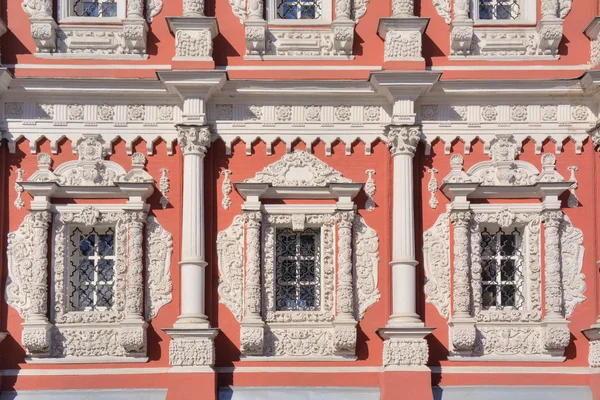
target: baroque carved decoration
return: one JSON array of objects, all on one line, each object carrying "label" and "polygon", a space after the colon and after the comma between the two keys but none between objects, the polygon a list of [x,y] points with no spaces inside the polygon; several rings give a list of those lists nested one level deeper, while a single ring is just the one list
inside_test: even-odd
[{"label": "baroque carved decoration", "polygon": [[276,162],[268,166],[262,171],[257,173],[255,177],[245,180],[246,183],[269,183],[275,186],[289,187],[308,186],[325,186],[331,183],[351,183],[351,180],[343,177],[341,173],[307,152],[298,150],[284,156]]},{"label": "baroque carved decoration", "polygon": [[243,273],[244,251],[244,222],[242,216],[237,216],[230,227],[223,231],[219,232],[217,239],[217,246],[219,277],[218,291],[220,298],[219,303],[224,304],[233,314],[237,321],[241,322],[243,315],[243,310],[244,278]]},{"label": "baroque carved decoration", "polygon": [[150,320],[156,317],[160,309],[165,305],[171,302],[172,298],[172,281],[170,271],[173,248],[173,236],[161,226],[156,217],[149,216],[147,220],[146,231],[146,265],[147,269],[146,276],[146,303],[145,307],[146,315],[146,320]]},{"label": "baroque carved decoration", "polygon": [[576,191],[578,187],[578,182],[575,176],[575,172],[579,170],[577,166],[569,166],[568,169],[571,173],[570,175],[569,182],[571,182],[569,189],[568,206],[570,208],[576,208],[579,204],[579,200],[577,196]]},{"label": "baroque carved decoration", "polygon": [[169,203],[168,194],[170,190],[170,181],[167,175],[169,171],[167,168],[160,168],[161,177],[159,183],[159,190],[161,194],[161,197],[159,201],[163,210],[166,209]]},{"label": "baroque carved decoration", "polygon": [[414,154],[421,137],[419,127],[413,126],[400,126],[392,125],[389,130],[386,136],[388,145],[392,154],[399,154],[406,153],[414,156]]},{"label": "baroque carved decoration", "polygon": [[223,196],[223,198],[221,202],[222,206],[225,210],[228,210],[231,205],[231,200],[229,196],[231,194],[232,190],[232,184],[229,178],[232,172],[227,169],[221,172],[224,176],[224,179],[222,183],[222,187],[221,189]]},{"label": "baroque carved decoration", "polygon": [[354,308],[356,320],[362,320],[367,309],[374,304],[380,299],[380,293],[378,289],[379,248],[379,238],[375,230],[366,225],[365,221],[360,215],[356,215],[353,224],[353,238],[354,278],[355,304]]},{"label": "baroque carved decoration", "polygon": [[17,196],[14,202],[14,204],[17,209],[21,209],[23,208],[25,204],[23,198],[22,200],[22,195],[24,191],[24,189],[19,183],[23,181],[23,176],[24,170],[22,169],[17,169],[16,171],[17,177],[15,181],[15,183],[14,188],[17,194]]},{"label": "baroque carved decoration", "polygon": [[436,193],[438,192],[438,182],[434,175],[438,172],[439,172],[437,169],[433,168],[429,168],[428,172],[430,175],[430,179],[428,185],[428,192],[429,190],[431,196],[429,202],[430,207],[433,209],[437,208],[437,206],[439,203],[436,197]]},{"label": "baroque carved decoration", "polygon": [[178,140],[184,156],[187,154],[194,154],[205,155],[211,144],[211,134],[208,126],[186,125],[177,125],[178,133]]},{"label": "baroque carved decoration", "polygon": [[207,338],[205,339],[177,339],[171,340],[169,347],[170,363],[173,366],[210,366],[214,365],[215,359],[215,350],[213,340]]},{"label": "baroque carved decoration", "polygon": [[450,243],[449,239],[450,235],[449,215],[445,213],[439,216],[433,227],[425,231],[423,248],[425,275],[426,275],[425,292],[427,296],[426,302],[435,305],[441,315],[448,319],[450,315]]},{"label": "baroque carved decoration", "polygon": [[428,349],[429,350],[427,341],[424,339],[397,339],[394,338],[384,341],[383,362],[384,366],[404,365],[411,366],[415,366],[426,365],[429,355]]},{"label": "baroque carved decoration", "polygon": [[366,211],[371,211],[375,209],[376,205],[373,198],[376,192],[376,184],[373,178],[375,174],[375,170],[371,169],[365,171],[368,176],[367,182],[365,184],[365,192],[367,195],[367,199],[365,205]]}]

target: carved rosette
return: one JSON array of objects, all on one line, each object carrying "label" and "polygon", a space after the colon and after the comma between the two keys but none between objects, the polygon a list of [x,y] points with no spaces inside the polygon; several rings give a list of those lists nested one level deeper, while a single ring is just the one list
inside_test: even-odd
[{"label": "carved rosette", "polygon": [[420,128],[416,126],[404,126],[391,125],[387,135],[387,143],[392,155],[409,155],[413,157],[420,140]]},{"label": "carved rosette", "polygon": [[428,358],[428,342],[424,339],[404,339],[390,338],[384,342],[383,359],[384,366],[417,366],[426,365]]},{"label": "carved rosette", "polygon": [[211,134],[208,126],[186,125],[177,125],[178,133],[178,141],[184,156],[193,154],[202,156],[203,158],[211,144]]},{"label": "carved rosette", "polygon": [[213,366],[215,359],[215,350],[213,340],[209,338],[196,338],[192,339],[188,338],[172,339],[169,346],[170,360],[170,364],[173,366]]},{"label": "carved rosette", "polygon": [[544,223],[545,253],[545,290],[546,318],[551,319],[562,319],[563,315],[563,303],[561,273],[561,265],[560,242],[559,229],[563,220],[563,213],[560,211],[549,211],[544,213],[543,218]]},{"label": "carved rosette", "polygon": [[469,227],[472,215],[470,211],[455,211],[450,214],[450,219],[454,227],[454,284],[453,303],[454,315],[458,317],[469,317],[471,309],[470,282],[469,276],[470,272],[469,257],[470,252],[469,237]]}]

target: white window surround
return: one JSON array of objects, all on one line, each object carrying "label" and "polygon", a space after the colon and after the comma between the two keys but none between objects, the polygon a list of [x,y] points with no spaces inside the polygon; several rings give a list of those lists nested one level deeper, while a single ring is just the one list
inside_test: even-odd
[{"label": "white window surround", "polygon": [[[509,361],[560,362],[564,360],[564,351],[570,342],[570,332],[567,326],[574,308],[584,300],[585,282],[581,273],[584,250],[582,232],[572,226],[568,217],[562,213],[559,197],[571,184],[555,171],[555,155],[549,154],[542,155],[542,172],[538,172],[532,164],[514,159],[520,151],[512,135],[499,135],[492,143],[490,150],[491,161],[478,162],[466,173],[462,170],[463,158],[456,153],[451,159],[452,172],[443,180],[442,191],[452,202],[447,213],[440,215],[435,225],[424,233],[424,263],[427,279],[425,290],[428,302],[434,304],[442,316],[449,320],[450,332],[449,344],[451,361]],[[515,226],[524,228],[524,305],[519,309],[482,309],[481,253],[480,244],[482,227],[489,224],[508,229]],[[518,203],[472,203],[471,199],[523,199]],[[542,261],[541,234],[545,237],[544,257]],[[454,248],[450,248],[450,235],[454,236]],[[537,199],[543,200],[537,203],[526,199]],[[450,273],[451,262],[455,268]]]},{"label": "white window surround", "polygon": [[117,15],[114,17],[91,17],[77,16],[74,12],[74,6],[77,0],[59,0],[57,4],[58,9],[57,18],[57,22],[60,24],[90,24],[94,25],[99,24],[121,24],[122,20],[126,18],[126,12],[127,0],[115,0],[117,4]]},{"label": "white window surround", "polygon": [[266,0],[266,12],[268,25],[272,27],[281,26],[291,27],[292,26],[299,27],[299,29],[304,26],[327,26],[331,24],[332,20],[332,6],[333,0],[320,0],[321,14],[320,18],[314,19],[292,19],[288,20],[279,18],[277,12],[277,3],[281,0]]},{"label": "white window surround", "polygon": [[[32,196],[31,211],[17,231],[9,234],[8,258],[9,274],[6,291],[8,304],[16,309],[24,320],[23,325],[22,343],[28,354],[26,362],[34,364],[75,363],[146,362],[146,322],[155,316],[160,308],[171,300],[171,281],[168,273],[172,248],[172,237],[160,225],[155,217],[148,217],[146,200],[153,192],[154,180],[144,169],[146,158],[137,152],[132,157],[132,169],[127,173],[119,164],[103,160],[107,153],[105,142],[97,135],[84,135],[74,146],[74,152],[79,155],[79,160],[65,162],[52,171],[52,158],[43,152],[38,157],[38,170],[26,181],[18,182]],[[90,310],[74,310],[70,303],[70,231],[75,228],[100,230],[107,227],[115,228],[113,305],[109,308],[100,307]],[[52,198],[82,199],[90,198],[127,199],[125,203],[120,201],[101,204],[52,204]],[[36,274],[25,274],[25,268],[34,264],[37,269]],[[47,245],[48,235],[52,238],[51,252]],[[46,285],[50,273],[51,286]],[[51,300],[47,310],[48,296]]]},{"label": "white window surround", "polygon": [[492,27],[500,27],[504,26],[508,27],[513,26],[535,26],[537,22],[537,0],[519,0],[520,14],[519,19],[509,20],[501,20],[479,19],[479,0],[470,0],[472,18],[475,26],[483,28],[487,26]]},{"label": "white window surround", "polygon": [[[241,325],[240,346],[243,360],[282,361],[355,361],[356,326],[368,308],[380,298],[377,287],[378,249],[378,236],[355,211],[354,198],[363,185],[352,182],[317,158],[301,150],[287,155],[244,182],[235,184],[236,189],[245,200],[243,207],[244,214],[234,218],[233,225],[218,234],[217,245],[220,272],[219,287],[220,301],[230,309]],[[318,310],[277,310],[275,288],[275,243],[277,230],[283,228],[301,231],[308,227],[321,228],[321,304]],[[337,204],[262,204],[265,199],[337,199]],[[360,277],[353,281],[353,273]]]}]

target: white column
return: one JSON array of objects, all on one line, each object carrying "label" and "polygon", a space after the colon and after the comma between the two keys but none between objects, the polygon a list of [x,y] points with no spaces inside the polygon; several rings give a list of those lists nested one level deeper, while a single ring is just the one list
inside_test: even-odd
[{"label": "white column", "polygon": [[562,284],[560,256],[560,240],[559,231],[560,225],[563,219],[563,213],[560,211],[546,211],[543,215],[545,244],[544,248],[545,252],[545,311],[546,313],[545,320],[563,320],[563,307]]},{"label": "white column", "polygon": [[471,212],[467,210],[465,211],[456,211],[452,212],[450,217],[453,224],[454,232],[454,250],[453,299],[453,314],[455,318],[467,318],[471,317],[471,312],[470,275],[471,271],[469,261],[470,248],[469,237],[469,225],[471,221]]},{"label": "white column", "polygon": [[392,230],[392,259],[391,263],[392,273],[392,314],[388,323],[388,327],[395,327],[409,325],[423,325],[416,311],[416,271],[414,225],[413,159],[415,151],[420,139],[420,132],[418,127],[410,126],[391,126],[388,136],[388,145],[392,154],[393,162],[393,207]]},{"label": "white column", "polygon": [[338,302],[337,307],[338,319],[343,320],[350,320],[354,321],[353,313],[354,309],[354,305],[352,267],[352,229],[355,213],[351,211],[349,212],[340,212],[337,219],[338,229],[338,279],[337,296]]},{"label": "white column", "polygon": [[208,328],[209,324],[205,311],[205,271],[206,263],[205,259],[204,204],[204,157],[211,143],[211,136],[208,126],[178,125],[179,134],[178,138],[184,160],[182,231],[181,280],[181,313],[175,325],[178,328],[188,327],[199,328]]},{"label": "white column", "polygon": [[245,305],[245,313],[244,322],[250,322],[262,321],[260,316],[261,308],[261,288],[260,249],[260,233],[262,214],[259,212],[250,212],[244,214],[244,219],[246,223],[246,280]]},{"label": "white column", "polygon": [[204,0],[183,0],[183,17],[204,17]]}]

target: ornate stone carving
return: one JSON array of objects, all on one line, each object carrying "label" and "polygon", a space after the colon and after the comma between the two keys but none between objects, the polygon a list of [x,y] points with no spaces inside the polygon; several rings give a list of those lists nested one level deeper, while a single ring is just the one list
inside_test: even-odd
[{"label": "ornate stone carving", "polygon": [[429,168],[428,172],[430,175],[430,180],[428,184],[428,191],[430,192],[431,196],[429,202],[430,208],[435,209],[439,203],[436,197],[436,193],[438,192],[438,182],[436,178],[435,179],[435,175],[438,171],[437,169],[433,168]]},{"label": "ornate stone carving", "polygon": [[469,227],[472,215],[470,211],[455,211],[450,214],[450,219],[454,226],[454,290],[453,297],[454,299],[453,308],[455,315],[465,317],[470,316],[471,306],[471,300],[469,280],[470,269],[469,258],[470,251],[469,236]]},{"label": "ornate stone carving", "polygon": [[569,193],[568,203],[567,203],[569,208],[576,208],[579,204],[579,200],[576,194],[576,190],[578,187],[578,182],[575,176],[575,172],[579,170],[577,166],[569,166],[568,169],[571,173],[569,180],[571,184],[569,188],[570,194]]},{"label": "ornate stone carving", "polygon": [[265,356],[293,356],[297,357],[324,356],[329,356],[333,355],[334,349],[334,336],[332,330],[328,329],[309,329],[297,328],[295,329],[269,329],[265,332],[264,353]]},{"label": "ornate stone carving", "polygon": [[[467,56],[471,54],[471,50],[474,34],[472,21],[457,21],[458,17],[452,22],[450,35],[451,43],[451,56]],[[455,15],[457,11],[455,7]],[[468,3],[466,0],[464,3]],[[457,5],[459,2],[455,2]]]},{"label": "ornate stone carving", "polygon": [[562,271],[561,269],[563,291],[564,315],[567,318],[571,316],[575,307],[586,299],[584,295],[586,288],[585,275],[581,273],[583,266],[583,258],[585,250],[583,246],[583,232],[579,229],[574,227],[567,216],[564,216],[560,226],[560,244]]},{"label": "ornate stone carving", "polygon": [[147,268],[146,277],[146,320],[154,319],[158,314],[158,311],[172,300],[172,281],[170,271],[173,248],[173,240],[172,235],[161,226],[156,217],[150,216],[147,221],[146,232],[146,264]]},{"label": "ornate stone carving", "polygon": [[186,58],[212,58],[213,47],[212,34],[209,29],[199,29],[197,30],[178,30],[176,33],[176,56]]},{"label": "ornate stone carving", "polygon": [[383,362],[384,366],[401,365],[407,365],[411,366],[426,365],[428,358],[428,345],[426,339],[389,339],[384,342]]},{"label": "ornate stone carving", "polygon": [[365,207],[367,211],[373,211],[376,205],[373,198],[376,192],[376,185],[373,177],[375,174],[375,170],[370,169],[365,172],[368,176],[367,182],[365,184],[365,192],[367,195],[367,199],[365,203]]},{"label": "ornate stone carving", "polygon": [[336,215],[338,226],[338,259],[337,302],[337,311],[338,315],[343,314],[351,314],[354,310],[354,299],[352,275],[352,226],[355,216],[355,212],[341,212]]},{"label": "ornate stone carving", "polygon": [[349,327],[336,327],[334,331],[334,353],[337,355],[345,355],[352,356],[355,354],[356,342],[356,329],[354,325]]},{"label": "ornate stone carving", "polygon": [[454,354],[465,355],[470,355],[474,350],[476,343],[476,329],[474,325],[468,325],[464,324],[457,327],[452,327],[451,332],[451,342]]},{"label": "ornate stone carving", "polygon": [[161,177],[159,183],[159,189],[161,194],[160,203],[163,210],[166,209],[169,203],[168,194],[170,190],[170,181],[167,175],[169,171],[167,168],[160,168]]},{"label": "ornate stone carving", "polygon": [[449,218],[448,214],[441,214],[432,228],[428,229],[424,234],[424,243],[423,248],[425,275],[426,273],[425,293],[427,296],[426,302],[435,305],[441,315],[446,318],[450,318],[450,301],[451,297],[450,292],[450,235]]},{"label": "ornate stone carving", "polygon": [[223,198],[221,202],[222,206],[225,210],[228,210],[231,205],[231,200],[229,196],[231,194],[232,190],[232,184],[229,178],[232,172],[230,170],[227,169],[221,172],[224,176],[224,181],[223,179],[221,190],[223,194]]},{"label": "ornate stone carving", "polygon": [[411,31],[391,30],[386,33],[384,51],[385,60],[393,61],[394,60],[417,59],[421,57],[422,39],[422,34],[418,31]]},{"label": "ornate stone carving", "polygon": [[450,24],[451,20],[451,10],[450,1],[448,0],[433,0],[433,3],[436,9],[438,14],[443,18],[446,23],[446,24]]},{"label": "ornate stone carving", "polygon": [[177,125],[178,133],[178,140],[184,156],[187,154],[196,154],[204,156],[211,144],[211,134],[208,126],[184,125]]},{"label": "ornate stone carving", "polygon": [[23,181],[23,176],[24,170],[20,169],[15,170],[17,177],[15,181],[14,188],[17,194],[17,196],[14,202],[14,204],[17,209],[21,209],[23,208],[25,204],[23,198],[22,200],[22,195],[24,191],[24,188],[18,183]]},{"label": "ornate stone carving", "polygon": [[243,316],[243,306],[244,280],[243,267],[244,255],[243,251],[244,247],[244,222],[241,216],[237,216],[230,227],[218,234],[217,240],[218,267],[220,272],[218,291],[220,298],[219,302],[225,305],[233,314],[240,323]]},{"label": "ornate stone carving", "polygon": [[415,126],[400,126],[392,125],[389,130],[386,136],[388,145],[392,154],[398,154],[407,153],[413,156],[420,140],[420,129]]},{"label": "ornate stone carving", "polygon": [[545,289],[546,311],[547,316],[554,318],[562,318],[563,312],[563,304],[561,274],[561,262],[559,229],[563,219],[563,213],[559,211],[550,211],[544,213],[543,219],[544,223],[545,253]]},{"label": "ornate stone carving", "polygon": [[260,328],[254,327],[248,327],[242,326],[240,330],[240,349],[242,354],[247,355],[256,355],[261,356],[263,355],[264,335],[264,330],[261,326]]},{"label": "ornate stone carving", "polygon": [[215,358],[213,341],[210,339],[172,339],[169,346],[170,362],[171,366],[210,366],[214,365]]},{"label": "ornate stone carving", "polygon": [[7,250],[8,264],[8,274],[6,292],[7,304],[17,310],[22,318],[27,321],[36,316],[44,318],[47,312],[47,301],[48,291],[47,287],[48,265],[47,256],[48,228],[51,218],[50,213],[45,211],[35,211],[27,215],[17,231],[9,233]]},{"label": "ornate stone carving", "polygon": [[501,327],[496,326],[492,327],[477,327],[477,338],[473,354],[477,356],[490,355],[500,355],[505,356],[541,354],[541,349],[540,332],[539,328],[513,326],[509,327]]},{"label": "ornate stone carving", "polygon": [[350,179],[344,178],[340,172],[335,170],[316,157],[304,151],[299,150],[286,155],[276,162],[268,166],[262,171],[257,173],[254,178],[246,179],[245,182],[250,183],[269,183],[275,186],[291,187],[306,186],[325,186],[331,183],[352,183]]},{"label": "ornate stone carving", "polygon": [[588,359],[589,361],[590,367],[596,368],[600,367],[600,341],[596,340],[590,341],[589,345],[589,347],[590,345]]},{"label": "ornate stone carving", "polygon": [[147,13],[146,19],[148,23],[152,22],[153,18],[158,15],[161,11],[163,6],[163,1],[161,0],[146,0],[146,15]]},{"label": "ornate stone carving", "polygon": [[262,217],[260,212],[250,212],[243,215],[246,228],[246,254],[244,298],[245,306],[245,317],[259,321],[262,302],[261,294],[262,290],[261,283],[261,273],[260,254],[261,244],[260,239],[261,221]]},{"label": "ornate stone carving", "polygon": [[204,17],[204,0],[183,0],[183,17]]},{"label": "ornate stone carving", "polygon": [[356,215],[353,224],[353,244],[354,252],[353,256],[354,270],[354,295],[355,303],[354,308],[356,320],[362,320],[367,309],[378,301],[380,297],[380,293],[378,289],[379,247],[379,238],[375,230],[366,225],[365,221],[360,215]]}]

